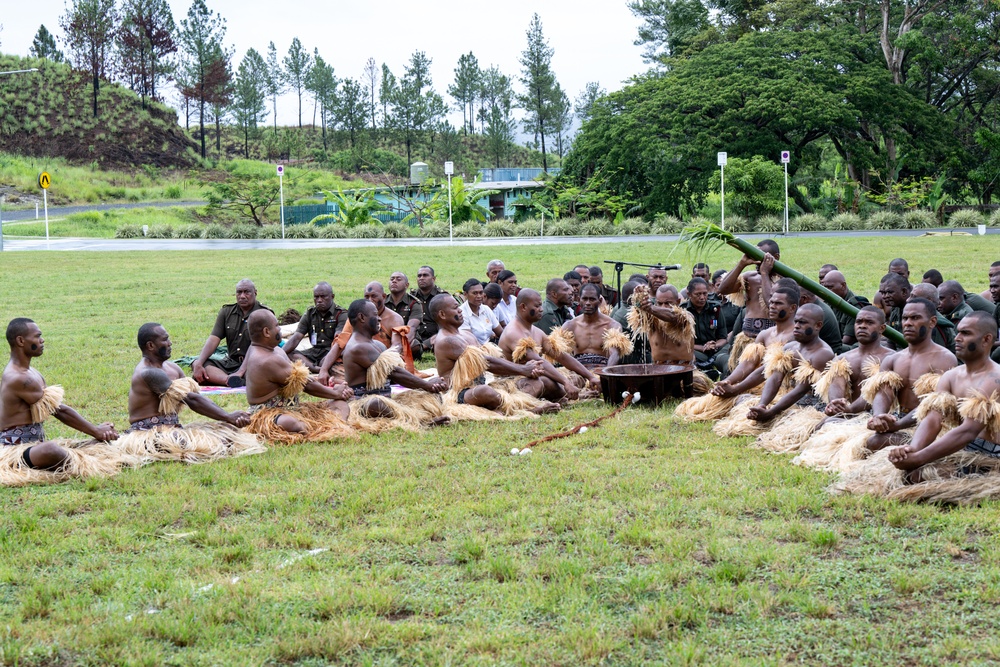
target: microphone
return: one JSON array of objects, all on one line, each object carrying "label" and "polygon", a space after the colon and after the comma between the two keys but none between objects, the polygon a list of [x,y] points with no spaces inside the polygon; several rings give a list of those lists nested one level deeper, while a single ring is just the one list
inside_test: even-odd
[{"label": "microphone", "polygon": [[682,265],[678,264],[674,264],[672,265],[660,265],[650,268],[657,268],[669,271],[674,271],[682,269]]}]

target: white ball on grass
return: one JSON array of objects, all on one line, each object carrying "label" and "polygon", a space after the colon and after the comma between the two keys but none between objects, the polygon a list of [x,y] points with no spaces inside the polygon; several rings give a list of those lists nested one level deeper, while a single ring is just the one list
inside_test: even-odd
[{"label": "white ball on grass", "polygon": [[582,426],[579,431],[580,434],[584,433],[588,431],[588,427],[584,426]]},{"label": "white ball on grass", "polygon": [[528,455],[532,453],[532,450],[529,448],[525,448],[519,452],[521,456]]},{"label": "white ball on grass", "polygon": [[513,455],[518,455],[519,453],[519,449],[517,448],[513,448],[510,453],[513,457]]}]

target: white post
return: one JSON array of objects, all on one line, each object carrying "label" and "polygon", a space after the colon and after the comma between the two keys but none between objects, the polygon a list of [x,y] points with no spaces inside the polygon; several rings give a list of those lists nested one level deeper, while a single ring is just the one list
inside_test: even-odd
[{"label": "white post", "polygon": [[2,204],[4,198],[0,197],[0,252],[3,252],[3,233],[2,226],[3,222],[2,217]]},{"label": "white post", "polygon": [[449,239],[450,243],[453,243],[453,217],[452,204],[451,181],[451,175],[449,172],[448,177],[448,191],[449,213]]},{"label": "white post", "polygon": [[280,205],[280,216],[282,232],[282,239],[285,239],[285,227],[283,196],[283,170],[279,168],[278,174],[279,176],[279,183]]},{"label": "white post", "polygon": [[36,203],[36,207],[35,205],[36,211],[36,215],[35,219],[38,220],[40,216],[39,215],[39,206],[37,200]]},{"label": "white post", "polygon": [[46,235],[47,249],[50,249],[49,224],[48,214],[47,209],[47,189],[43,189],[43,195],[45,218],[45,223]]},{"label": "white post", "polygon": [[785,188],[784,213],[784,233],[786,236],[789,232],[789,221],[788,198],[788,165],[786,161],[784,165],[784,184]]},{"label": "white post", "polygon": [[725,230],[724,200],[724,165],[720,165],[721,174],[720,178],[721,180],[721,228]]}]

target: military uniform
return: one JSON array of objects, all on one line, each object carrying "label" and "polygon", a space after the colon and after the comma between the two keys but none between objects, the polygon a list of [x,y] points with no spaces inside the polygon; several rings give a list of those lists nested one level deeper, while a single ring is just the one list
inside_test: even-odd
[{"label": "military uniform", "polygon": [[956,326],[963,318],[975,311],[967,302],[964,302],[958,306],[950,313],[946,317]]},{"label": "military uniform", "polygon": [[238,371],[248,350],[251,343],[247,323],[250,314],[258,310],[266,310],[273,313],[271,309],[256,300],[250,311],[245,316],[238,304],[226,304],[220,310],[212,330],[211,335],[226,341],[227,353],[223,360],[210,359],[205,362],[206,365],[218,367],[228,374],[232,374]]},{"label": "military uniform", "polygon": [[430,315],[429,302],[436,296],[440,294],[447,294],[449,293],[435,285],[429,294],[424,294],[418,289],[411,291],[409,295],[418,301],[422,310],[421,320],[411,346],[414,359],[419,359],[425,351],[433,354],[433,346],[429,340],[438,333],[439,326]]},{"label": "military uniform", "polygon": [[995,314],[996,306],[992,301],[986,299],[979,294],[966,292],[965,295],[965,301],[973,310],[986,312],[990,314]]},{"label": "military uniform", "polygon": [[[842,337],[848,337],[856,340],[855,331],[855,317],[839,310],[834,312]],[[859,309],[870,305],[866,299],[857,297],[849,289],[844,299],[847,303]],[[848,345],[841,344],[841,353],[856,346],[856,343]],[[838,350],[834,349],[835,353]]]},{"label": "military uniform", "polygon": [[[727,338],[728,330],[722,311],[722,304],[709,300],[701,311],[697,311],[688,300],[680,305],[694,316],[695,345],[704,345],[709,342]],[[713,379],[719,379],[725,375],[728,365],[729,347],[725,345],[710,354],[695,350],[695,363],[698,368],[706,372],[715,371],[717,376]]]},{"label": "military uniform", "polygon": [[329,311],[321,312],[314,306],[309,308],[299,321],[296,332],[307,338],[312,346],[309,350],[297,352],[305,357],[314,365],[319,365],[330,349],[335,336],[341,332],[347,322],[347,311],[333,303]]},{"label": "military uniform", "polygon": [[410,294],[404,293],[398,304],[394,303],[391,296],[387,297],[385,301],[385,308],[391,310],[400,316],[405,324],[408,324],[412,319],[421,320],[424,312],[422,302]]},{"label": "military uniform", "polygon": [[[617,305],[618,301],[618,294],[616,290],[603,282],[600,288],[601,295],[608,304],[613,307]],[[650,295],[651,297],[655,299],[655,295]]]},{"label": "military uniform", "polygon": [[558,306],[547,298],[543,303],[542,316],[535,326],[542,330],[546,335],[550,334],[554,328],[562,326],[566,322],[573,319],[573,313],[567,306]]}]

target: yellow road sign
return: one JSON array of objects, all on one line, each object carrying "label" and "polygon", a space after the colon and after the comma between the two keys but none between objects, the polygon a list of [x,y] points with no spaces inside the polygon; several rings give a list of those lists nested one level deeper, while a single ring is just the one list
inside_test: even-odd
[{"label": "yellow road sign", "polygon": [[44,189],[48,189],[51,183],[51,178],[48,172],[41,172],[38,177],[38,183],[40,188]]}]

